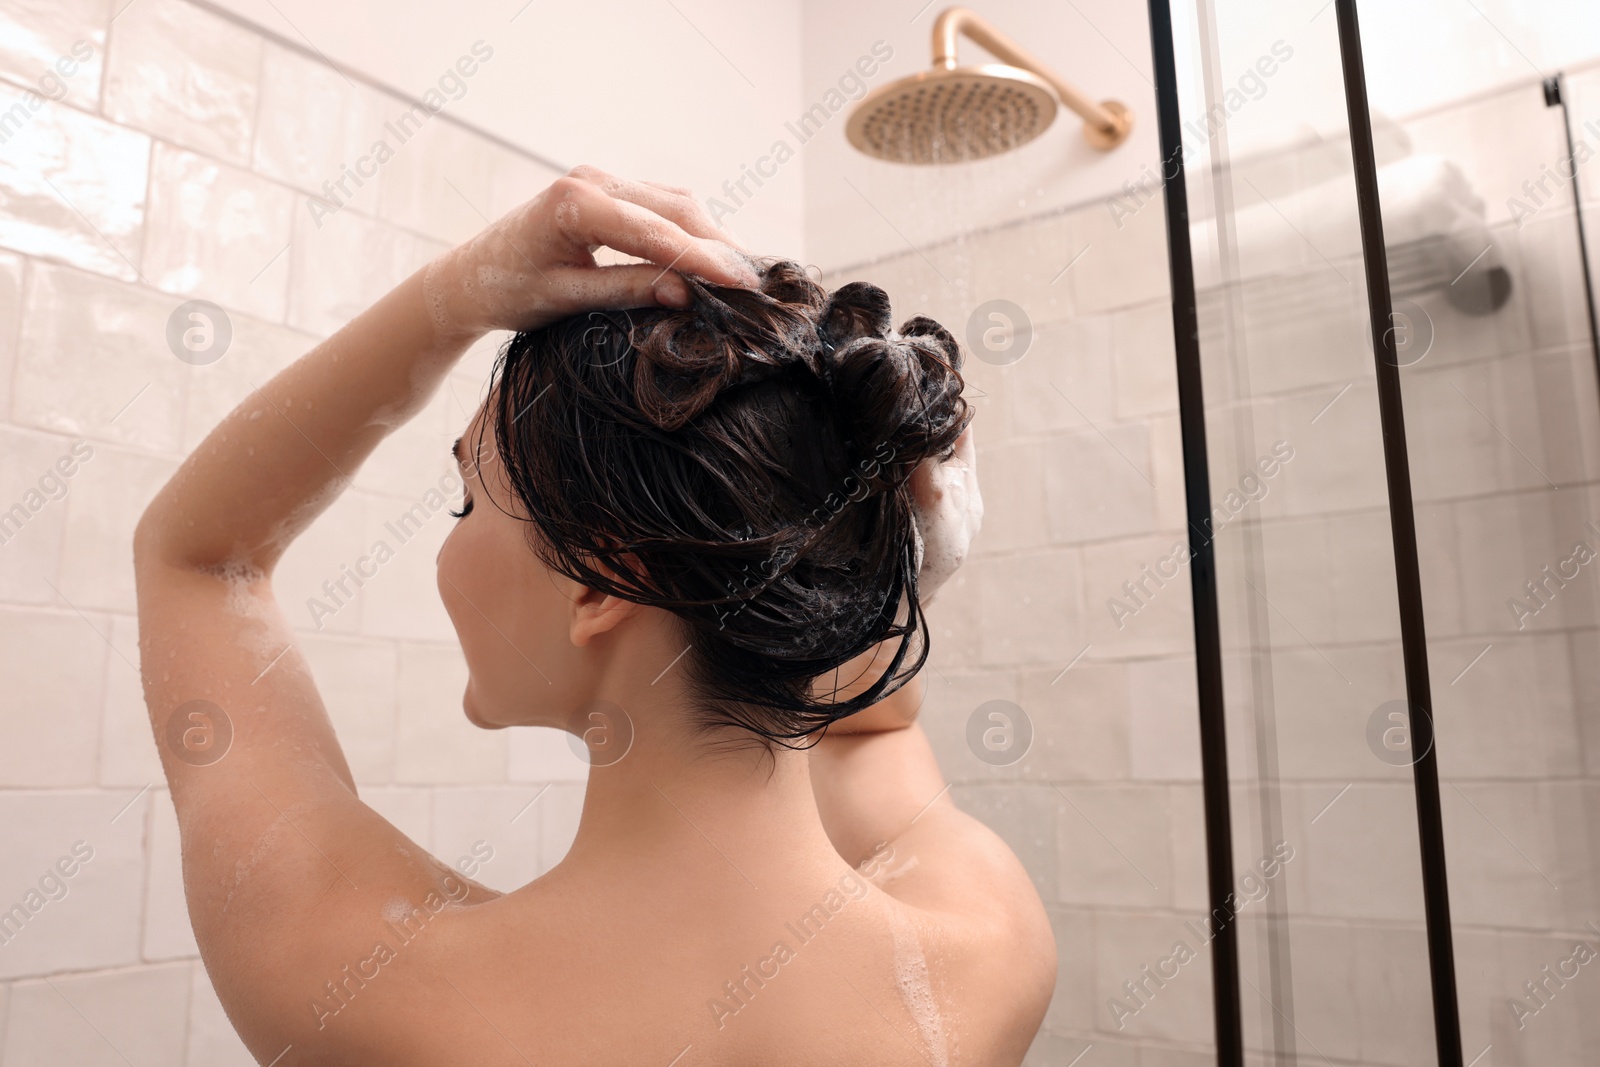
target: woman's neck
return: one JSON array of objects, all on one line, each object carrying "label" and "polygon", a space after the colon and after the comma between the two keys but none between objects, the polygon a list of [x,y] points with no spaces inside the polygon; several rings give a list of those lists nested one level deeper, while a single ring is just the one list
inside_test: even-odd
[{"label": "woman's neck", "polygon": [[568,854],[569,863],[617,867],[673,865],[720,866],[758,887],[763,880],[837,871],[842,861],[826,835],[812,789],[807,753],[776,745],[770,755],[754,743],[714,744],[686,728],[681,714],[659,706],[632,711],[634,737],[624,756],[608,764],[592,766],[577,836]]}]

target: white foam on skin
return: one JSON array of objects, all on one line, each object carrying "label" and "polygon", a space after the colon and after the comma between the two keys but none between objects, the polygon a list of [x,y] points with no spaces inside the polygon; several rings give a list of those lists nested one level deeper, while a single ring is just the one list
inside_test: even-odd
[{"label": "white foam on skin", "polygon": [[896,909],[890,909],[890,922],[895,948],[895,982],[902,999],[918,1030],[934,1067],[949,1067],[950,1059],[946,1041],[944,1021],[933,993],[928,965],[913,920]]}]

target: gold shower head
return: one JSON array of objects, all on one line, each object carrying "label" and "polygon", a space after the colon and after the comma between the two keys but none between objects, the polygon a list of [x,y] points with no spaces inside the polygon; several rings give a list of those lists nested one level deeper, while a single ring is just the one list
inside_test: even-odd
[{"label": "gold shower head", "polygon": [[[856,105],[847,122],[846,135],[851,144],[866,154],[889,161],[921,164],[959,162],[999,154],[1032,140],[1047,129],[1056,115],[1058,101],[1085,118],[1084,137],[1096,149],[1107,150],[1124,141],[1132,123],[1131,111],[1116,101],[1091,102],[1023,49],[968,9],[953,6],[940,13],[933,26],[933,68],[874,89]],[[1006,63],[959,68],[956,61],[956,39],[963,34]]]}]

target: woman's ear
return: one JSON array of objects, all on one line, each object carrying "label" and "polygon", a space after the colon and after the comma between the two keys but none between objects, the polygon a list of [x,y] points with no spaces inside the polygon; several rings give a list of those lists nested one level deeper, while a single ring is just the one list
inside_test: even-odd
[{"label": "woman's ear", "polygon": [[578,585],[571,600],[569,635],[574,646],[586,646],[594,637],[609,632],[639,612],[640,604]]},{"label": "woman's ear", "polygon": [[[571,613],[568,619],[568,636],[580,649],[599,633],[608,633],[638,613],[639,606],[631,600],[624,600],[567,579],[566,597],[571,604]],[[609,577],[616,577],[616,571],[596,560],[594,565]],[[637,558],[631,552],[626,558],[628,566],[638,566]]]}]

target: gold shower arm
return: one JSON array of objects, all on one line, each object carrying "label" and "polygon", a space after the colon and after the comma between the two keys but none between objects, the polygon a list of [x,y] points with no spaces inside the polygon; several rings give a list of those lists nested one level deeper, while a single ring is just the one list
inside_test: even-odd
[{"label": "gold shower arm", "polygon": [[933,25],[933,61],[935,68],[954,69],[957,65],[957,37],[963,35],[1004,62],[1031,72],[1047,82],[1065,105],[1086,121],[1085,135],[1096,148],[1107,149],[1121,142],[1127,135],[1132,123],[1132,113],[1115,100],[1098,104],[1085,97],[1073,86],[1054,74],[1046,65],[973,11],[962,7],[950,7],[940,12]]}]

